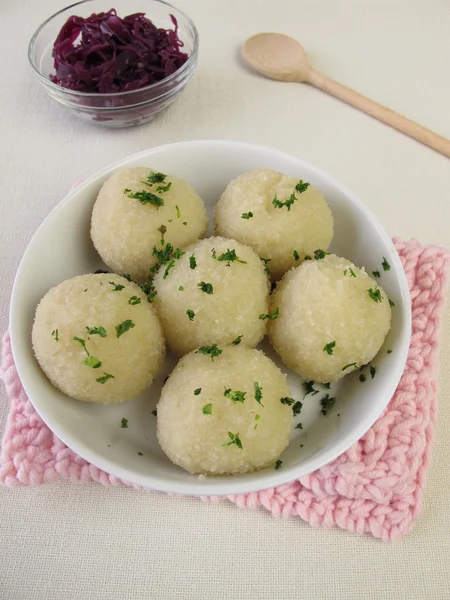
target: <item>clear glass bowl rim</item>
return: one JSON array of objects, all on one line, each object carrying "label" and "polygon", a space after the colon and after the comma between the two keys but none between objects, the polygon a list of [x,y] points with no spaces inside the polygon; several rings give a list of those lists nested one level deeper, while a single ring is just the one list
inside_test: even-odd
[{"label": "clear glass bowl rim", "polygon": [[188,23],[193,35],[193,49],[186,62],[175,72],[160,81],[135,90],[107,93],[85,92],[78,91],[65,88],[54,83],[39,70],[32,57],[36,39],[45,26],[55,18],[63,13],[83,4],[87,4],[95,0],[80,0],[58,11],[45,20],[37,29],[30,40],[28,48],[28,58],[29,62],[39,79],[47,86],[60,93],[62,92],[71,96],[82,98],[101,98],[108,99],[120,97],[126,97],[129,95],[152,90],[157,90],[164,85],[165,86],[173,80],[179,77],[189,70],[196,59],[199,45],[199,38],[198,31],[194,23],[186,13],[169,3],[162,0],[151,0],[164,5],[170,10],[174,10],[183,16]]}]

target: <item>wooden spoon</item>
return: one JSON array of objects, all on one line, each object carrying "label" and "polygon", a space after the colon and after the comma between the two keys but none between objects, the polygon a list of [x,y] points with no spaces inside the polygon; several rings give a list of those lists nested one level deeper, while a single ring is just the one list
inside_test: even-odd
[{"label": "wooden spoon", "polygon": [[303,47],[294,39],[286,35],[274,33],[261,33],[248,39],[243,46],[243,56],[247,63],[256,71],[270,78],[283,81],[308,83],[330,94],[368,114],[441,153],[450,158],[450,140],[439,135],[374,101],[316,71],[311,67]]}]

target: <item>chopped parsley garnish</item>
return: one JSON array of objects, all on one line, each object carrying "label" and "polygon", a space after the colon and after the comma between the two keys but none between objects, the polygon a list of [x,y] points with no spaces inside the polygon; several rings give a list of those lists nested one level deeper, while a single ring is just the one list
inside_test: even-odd
[{"label": "chopped parsley garnish", "polygon": [[387,352],[387,354],[391,354],[392,353],[392,349],[388,349]]},{"label": "chopped parsley garnish", "polygon": [[383,298],[379,289],[378,288],[375,290],[372,288],[371,288],[367,290],[370,298],[377,303],[379,302],[381,303]]},{"label": "chopped parsley garnish", "polygon": [[179,291],[184,291],[184,288],[181,284],[178,288]]},{"label": "chopped parsley garnish", "polygon": [[350,273],[351,276],[356,278],[356,275],[352,268],[349,269]]},{"label": "chopped parsley garnish", "polygon": [[218,348],[217,344],[213,344],[212,346],[203,346],[199,348],[196,352],[196,353],[200,353],[204,355],[208,355],[211,356],[211,359],[214,360],[214,358],[219,356],[222,354],[223,350],[219,348]]},{"label": "chopped parsley garnish", "polygon": [[295,249],[293,252],[293,256],[296,262],[297,261],[300,259],[300,255],[299,254]]},{"label": "chopped parsley garnish", "polygon": [[226,397],[232,400],[233,403],[239,402],[244,404],[246,392],[238,391],[234,391],[230,389],[232,388],[225,388],[224,395]]},{"label": "chopped parsley garnish", "polygon": [[276,470],[280,469],[283,463],[284,462],[279,459],[277,460],[276,460],[274,468],[276,469],[274,470]]},{"label": "chopped parsley garnish", "polygon": [[195,256],[193,253],[189,258],[189,264],[191,269],[195,269],[197,265]]},{"label": "chopped parsley garnish", "polygon": [[193,321],[195,317],[195,312],[187,308],[186,313],[190,321]]},{"label": "chopped parsley garnish", "polygon": [[321,406],[321,413],[325,416],[326,416],[328,412],[332,409],[336,401],[335,397],[330,397],[328,393],[320,400]]},{"label": "chopped parsley garnish", "polygon": [[163,186],[158,186],[156,189],[157,192],[162,193],[169,191],[172,185],[172,182],[169,182],[167,185]]},{"label": "chopped parsley garnish", "polygon": [[152,272],[157,272],[162,264],[165,264],[170,261],[173,252],[173,248],[172,244],[168,243],[165,247],[160,250],[158,250],[155,246],[153,247],[152,256],[155,256],[159,264],[152,268]]},{"label": "chopped parsley garnish", "polygon": [[312,257],[309,255],[305,255],[304,259],[305,261],[308,260],[312,260]]},{"label": "chopped parsley garnish", "polygon": [[258,382],[254,382],[254,393],[255,399],[261,406],[262,404],[262,389],[259,385]]},{"label": "chopped parsley garnish", "polygon": [[246,213],[242,213],[241,218],[247,220],[253,217],[253,213],[250,211]]},{"label": "chopped parsley garnish", "polygon": [[292,193],[288,199],[284,202],[280,201],[277,196],[278,195],[275,195],[272,201],[273,206],[276,208],[281,208],[286,207],[290,212],[291,207],[297,199],[295,196],[295,193]]},{"label": "chopped parsley garnish", "polygon": [[366,377],[362,372],[359,376],[359,380],[360,382],[364,382],[366,381]]},{"label": "chopped parsley garnish", "polygon": [[78,337],[74,337],[73,339],[81,344],[88,358],[90,355],[86,347],[85,341],[82,339]]},{"label": "chopped parsley garnish", "polygon": [[94,369],[100,368],[99,367],[103,364],[100,360],[93,356],[90,356],[84,360],[83,364]]},{"label": "chopped parsley garnish", "polygon": [[121,428],[128,428],[128,419],[124,418],[122,418],[121,421]]},{"label": "chopped parsley garnish", "polygon": [[145,190],[141,190],[134,193],[130,189],[125,189],[124,192],[129,198],[138,200],[142,205],[151,204],[157,207],[157,208],[164,205],[164,200],[160,197],[153,193]]},{"label": "chopped parsley garnish", "polygon": [[344,366],[341,370],[342,371],[344,371],[348,369],[349,368],[353,367],[357,368],[357,363],[353,362],[354,363],[350,363]]},{"label": "chopped parsley garnish", "polygon": [[395,303],[390,299],[389,300],[389,304],[391,308],[394,307],[395,307]]},{"label": "chopped parsley garnish", "polygon": [[207,283],[203,281],[197,284],[197,286],[204,292],[211,295],[212,293],[213,295],[213,286],[211,283]]},{"label": "chopped parsley garnish", "polygon": [[331,385],[329,382],[327,383],[322,384],[326,389],[330,389]]},{"label": "chopped parsley garnish", "polygon": [[210,403],[205,405],[204,405],[202,409],[203,414],[207,415],[211,415],[212,413],[212,404]]},{"label": "chopped parsley garnish", "polygon": [[119,291],[123,290],[125,286],[120,284],[116,284],[115,282],[107,282],[114,287],[112,291]]},{"label": "chopped parsley garnish", "polygon": [[141,452],[136,453],[140,456],[143,456],[143,453]]},{"label": "chopped parsley garnish", "polygon": [[140,298],[136,296],[133,296],[129,299],[128,304],[133,305],[137,305],[141,303],[141,299]]},{"label": "chopped parsley garnish", "polygon": [[235,346],[239,345],[242,339],[243,335],[241,335],[237,337],[232,341],[232,345],[236,345]]},{"label": "chopped parsley garnish", "polygon": [[[167,231],[167,228],[164,224],[160,226],[157,230],[158,231],[162,234],[163,237],[164,235]],[[163,243],[162,245],[164,245]]]},{"label": "chopped parsley garnish", "polygon": [[212,251],[213,253],[213,258],[219,261],[224,262],[230,263],[231,262],[238,262],[243,264],[247,264],[247,262],[239,259],[239,258],[236,254],[236,250],[232,249],[233,250],[227,249],[228,250],[224,253],[217,257],[214,250]]},{"label": "chopped parsley garnish", "polygon": [[298,423],[295,427],[297,429],[303,430],[303,425],[302,423]]},{"label": "chopped parsley garnish", "polygon": [[222,443],[222,447],[226,447],[230,446],[234,444],[235,445],[240,449],[244,448],[243,447],[241,441],[239,437],[239,433],[233,434],[232,432],[228,432],[228,435],[230,439],[231,440],[227,442],[223,444]]},{"label": "chopped parsley garnish", "polygon": [[150,413],[156,417],[157,415],[157,410],[155,409]]},{"label": "chopped parsley garnish", "polygon": [[[109,274],[109,271],[104,270],[100,269],[97,269],[95,272],[95,274]],[[124,277],[126,277],[125,275]]]},{"label": "chopped parsley garnish", "polygon": [[319,393],[320,392],[313,387],[315,383],[315,382],[311,380],[312,381],[306,381],[303,383],[305,391],[304,397],[305,397],[310,394],[313,396]]},{"label": "chopped parsley garnish", "polygon": [[314,251],[314,258],[315,260],[319,260],[325,258],[326,255],[329,255],[329,253],[321,249],[318,249]]},{"label": "chopped parsley garnish", "polygon": [[97,382],[101,384],[105,384],[109,379],[115,379],[115,377],[111,374],[105,372],[104,375],[104,376],[97,378],[96,381]]},{"label": "chopped parsley garnish", "polygon": [[107,333],[105,329],[101,326],[97,327],[86,327],[87,333],[90,335],[95,335],[95,334],[99,335],[103,338],[107,337]]},{"label": "chopped parsley garnish", "polygon": [[296,184],[295,189],[300,193],[302,193],[306,191],[310,185],[310,184],[301,180]]},{"label": "chopped parsley garnish", "polygon": [[54,337],[55,341],[58,342],[59,340],[59,331],[60,330],[56,329],[52,331],[52,337]]},{"label": "chopped parsley garnish", "polygon": [[304,444],[300,444],[300,448],[303,448],[304,446]]},{"label": "chopped parsley garnish", "polygon": [[135,325],[133,321],[128,319],[124,321],[116,327],[116,337],[119,338],[125,333],[131,329],[135,327]]},{"label": "chopped parsley garnish", "polygon": [[156,183],[163,183],[168,175],[166,175],[160,172],[150,172],[145,183],[150,186]]},{"label": "chopped parsley garnish", "polygon": [[372,276],[377,278],[381,277],[380,271],[376,270],[374,271],[372,271]]},{"label": "chopped parsley garnish", "polygon": [[194,395],[200,395],[202,388],[198,388],[194,390]]},{"label": "chopped parsley garnish", "polygon": [[175,206],[176,210],[177,217],[179,220],[180,216],[180,210],[178,206],[178,205]]},{"label": "chopped parsley garnish", "polygon": [[121,276],[127,280],[127,281],[132,282],[132,279],[130,274],[124,274]]},{"label": "chopped parsley garnish", "polygon": [[372,380],[375,376],[376,372],[376,367],[372,366],[370,366],[370,373]]},{"label": "chopped parsley garnish", "polygon": [[383,257],[383,259],[382,266],[384,271],[389,271],[391,268],[390,264],[387,261],[385,257]]},{"label": "chopped parsley garnish", "polygon": [[184,221],[182,224],[182,225],[187,226],[187,221]]},{"label": "chopped parsley garnish", "polygon": [[298,401],[293,404],[292,408],[294,416],[300,414],[303,404],[299,401]]},{"label": "chopped parsley garnish", "polygon": [[268,265],[269,262],[271,262],[271,259],[264,258],[260,258],[260,259],[264,264],[264,269],[267,275],[270,276],[270,269]]},{"label": "chopped parsley garnish", "polygon": [[264,320],[266,319],[271,320],[275,320],[279,315],[279,308],[277,307],[273,313],[271,313],[263,314],[259,315],[259,319]]},{"label": "chopped parsley garnish", "polygon": [[325,345],[323,349],[324,352],[327,352],[328,355],[332,355],[336,346],[336,341],[332,341]]}]

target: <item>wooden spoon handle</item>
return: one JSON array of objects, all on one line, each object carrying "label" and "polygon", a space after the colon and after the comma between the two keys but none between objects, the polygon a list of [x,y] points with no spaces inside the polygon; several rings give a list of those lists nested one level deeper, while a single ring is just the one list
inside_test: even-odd
[{"label": "wooden spoon handle", "polygon": [[450,158],[450,140],[443,137],[397,113],[382,105],[333,80],[317,72],[312,70],[309,75],[308,82],[318,88],[330,94],[398,130]]}]

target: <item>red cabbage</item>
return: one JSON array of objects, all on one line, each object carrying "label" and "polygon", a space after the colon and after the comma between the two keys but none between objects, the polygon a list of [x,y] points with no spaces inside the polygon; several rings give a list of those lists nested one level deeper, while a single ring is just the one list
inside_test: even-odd
[{"label": "red cabbage", "polygon": [[118,17],[115,8],[106,12],[92,15],[86,18],[71,16],[62,27],[54,44],[52,55],[56,74],[50,76],[51,81],[65,88],[83,92],[111,93],[136,90],[162,80],[178,70],[188,60],[188,55],[180,51],[183,44],[178,37],[178,25],[174,16],[170,15],[175,30],[157,28],[142,12],[127,16],[123,19]]}]

